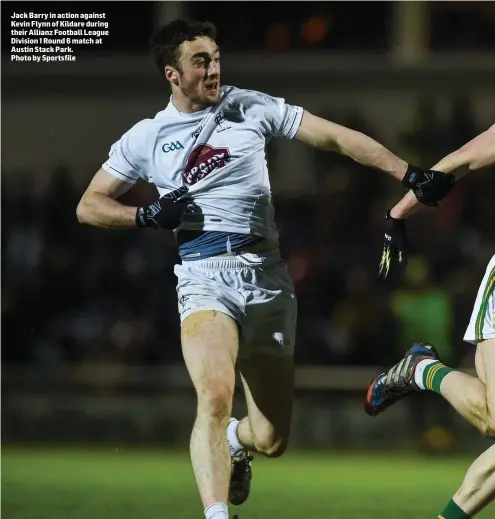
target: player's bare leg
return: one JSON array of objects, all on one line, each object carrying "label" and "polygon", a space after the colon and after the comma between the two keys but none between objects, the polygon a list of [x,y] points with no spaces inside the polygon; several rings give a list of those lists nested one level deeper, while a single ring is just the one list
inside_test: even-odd
[{"label": "player's bare leg", "polygon": [[186,365],[197,394],[197,414],[191,438],[191,458],[198,489],[205,509],[205,515],[210,519],[228,519],[227,504],[231,465],[231,459],[225,431],[231,412],[235,381],[235,365],[238,349],[238,328],[236,322],[225,314],[215,311],[201,311],[188,316],[182,324],[181,335],[183,353]]},{"label": "player's bare leg", "polygon": [[[494,414],[495,408],[495,339],[490,339],[477,344],[476,357],[476,369],[479,378],[473,377],[454,371],[445,376],[440,385],[439,391],[451,404],[463,416],[487,436],[495,436]],[[445,519],[467,519],[473,517],[495,499],[495,446],[492,446],[475,460],[468,470],[461,486],[440,515]],[[454,384],[462,384],[462,392]]]},{"label": "player's bare leg", "polygon": [[257,354],[247,359],[239,359],[239,367],[245,392],[248,411],[248,416],[239,422],[238,431],[239,439],[248,449],[270,457],[278,457],[284,453],[289,439],[293,405],[294,387],[294,365],[292,356],[284,356]]},{"label": "player's bare leg", "polygon": [[[269,457],[277,457],[283,454],[287,446],[289,436],[293,405],[294,383],[294,366],[292,357],[262,354],[256,354],[247,359],[239,359],[238,363],[247,403],[248,415],[239,422],[228,424],[236,428],[229,430],[230,445],[235,444],[244,447],[245,451],[253,451]],[[239,463],[234,463],[230,491],[230,499],[233,504],[240,504],[246,500],[250,491],[251,475],[250,458],[246,459],[241,458]]]},{"label": "player's bare leg", "polygon": [[467,519],[473,517],[495,499],[495,446],[492,446],[475,460],[468,470],[461,486],[442,512],[439,517],[445,519]]},{"label": "player's bare leg", "polygon": [[439,393],[467,420],[477,428],[486,436],[495,438],[495,338],[480,342],[477,346],[476,355],[476,367],[478,378],[456,371],[452,371],[443,378],[439,385]]},{"label": "player's bare leg", "polygon": [[433,349],[429,353],[409,353],[419,348],[432,347],[427,345],[423,346],[417,345],[408,352],[402,361],[385,373],[376,378],[370,386],[367,397],[367,413],[372,414],[377,414],[399,399],[415,391],[427,389],[439,393],[466,419],[476,427],[486,436],[495,437],[495,338],[478,342],[476,354],[476,366],[478,377],[474,377],[452,369],[442,364]]}]

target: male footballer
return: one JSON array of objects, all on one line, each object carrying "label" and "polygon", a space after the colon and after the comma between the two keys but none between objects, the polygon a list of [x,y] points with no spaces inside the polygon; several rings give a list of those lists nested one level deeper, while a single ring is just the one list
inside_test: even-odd
[{"label": "male footballer", "polygon": [[[495,254],[490,261],[479,289],[464,340],[476,345],[475,364],[478,378],[452,369],[441,363],[435,350],[431,345],[424,343],[414,345],[400,362],[374,380],[368,390],[365,407],[369,415],[377,415],[398,400],[416,391],[429,390],[440,394],[466,419],[488,437],[495,438]],[[468,470],[461,486],[440,515],[438,519],[469,519],[473,517],[495,498],[495,446],[492,446],[477,458]],[[406,261],[405,219],[413,213],[417,207],[416,197],[409,193],[387,214],[387,237],[379,273],[385,279],[390,271]],[[456,151],[443,158],[433,169],[437,171],[452,172],[466,165],[472,171],[495,164],[495,124],[487,130]],[[382,261],[385,255],[389,261]]]},{"label": "male footballer", "polygon": [[[453,187],[452,176],[411,166],[369,137],[316,116],[281,99],[260,92],[221,85],[220,49],[215,41],[215,28],[211,23],[177,20],[155,30],[150,42],[156,66],[172,90],[169,104],[153,118],[140,121],[112,145],[108,159],[95,175],[77,207],[79,222],[100,227],[174,229],[181,263],[175,266],[183,357],[197,395],[197,412],[190,445],[193,469],[207,519],[228,519],[228,502],[241,505],[248,497],[251,481],[251,452],[277,458],[285,451],[289,437],[294,389],[293,358],[297,305],[292,281],[280,256],[265,150],[267,142],[273,138],[297,139],[315,147],[345,155],[362,164],[386,172],[416,193],[420,202],[433,205]],[[148,207],[129,207],[117,201],[139,178],[156,186],[160,198]],[[236,369],[240,372],[249,415],[241,420],[231,417]]]}]

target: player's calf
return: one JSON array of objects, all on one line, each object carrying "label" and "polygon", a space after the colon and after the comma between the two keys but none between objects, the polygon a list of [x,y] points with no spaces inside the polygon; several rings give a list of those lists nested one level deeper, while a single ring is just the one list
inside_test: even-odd
[{"label": "player's calf", "polygon": [[250,439],[250,448],[263,455],[273,458],[279,457],[285,452],[287,445],[286,439],[278,435],[274,427],[267,423],[253,433],[248,417],[239,422],[236,418],[230,418],[227,429],[227,435],[232,463],[232,470],[229,489],[229,501],[235,505],[239,505],[245,502],[249,496],[251,487],[252,473],[251,463],[253,458],[249,451],[247,446],[241,443],[238,432],[240,428],[247,428],[249,432],[242,437]]},{"label": "player's calf", "polygon": [[492,446],[475,460],[466,473],[463,483],[459,489],[443,510],[439,517],[445,519],[468,519],[474,516],[488,505],[495,497],[495,446]]},{"label": "player's calf", "polygon": [[495,370],[495,358],[494,351],[495,341],[483,341],[478,344],[476,355],[476,367],[478,378],[450,368],[437,361],[426,360],[419,363],[416,369],[414,377],[416,386],[421,389],[430,390],[442,395],[458,412],[484,435],[488,437],[495,437],[495,387],[493,383],[493,374]]}]

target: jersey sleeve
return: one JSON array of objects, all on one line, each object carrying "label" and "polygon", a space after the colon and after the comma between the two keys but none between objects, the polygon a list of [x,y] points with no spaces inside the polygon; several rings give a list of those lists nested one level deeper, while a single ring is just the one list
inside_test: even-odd
[{"label": "jersey sleeve", "polygon": [[102,166],[107,172],[120,179],[126,182],[134,184],[139,179],[148,181],[146,170],[146,151],[145,144],[146,140],[142,125],[138,123],[121,137],[120,139],[111,146],[108,158]]},{"label": "jersey sleeve", "polygon": [[283,98],[274,97],[260,92],[252,93],[258,96],[259,103],[256,103],[260,115],[261,125],[263,133],[272,137],[279,138],[293,139],[298,131],[301,121],[303,113],[303,108],[296,106],[287,104]]}]

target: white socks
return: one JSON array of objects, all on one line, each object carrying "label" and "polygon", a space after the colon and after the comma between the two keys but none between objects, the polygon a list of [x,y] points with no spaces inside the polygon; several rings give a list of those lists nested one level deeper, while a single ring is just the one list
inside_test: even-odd
[{"label": "white socks", "polygon": [[205,518],[208,519],[229,519],[228,508],[227,503],[218,502],[210,505],[204,510]]},{"label": "white socks", "polygon": [[415,369],[414,377],[414,381],[417,386],[421,389],[424,390],[426,389],[424,385],[423,379],[423,375],[425,368],[429,365],[439,361],[436,359],[426,359],[419,362]]},{"label": "white socks", "polygon": [[237,435],[237,428],[239,424],[239,420],[234,418],[230,418],[227,428],[227,437],[229,445],[229,449],[231,457],[235,456],[241,451],[245,449],[245,448],[240,442]]}]

